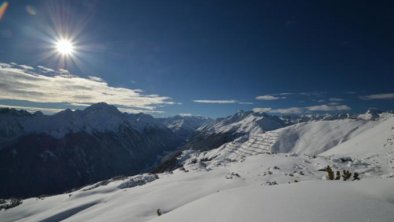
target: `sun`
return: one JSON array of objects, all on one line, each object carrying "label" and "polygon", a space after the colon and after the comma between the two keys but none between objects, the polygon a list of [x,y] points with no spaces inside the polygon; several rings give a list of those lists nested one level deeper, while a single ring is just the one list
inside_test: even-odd
[{"label": "sun", "polygon": [[64,56],[68,56],[73,54],[74,50],[74,45],[70,40],[64,39],[60,39],[62,40],[58,40],[55,44],[56,49],[58,53]]}]

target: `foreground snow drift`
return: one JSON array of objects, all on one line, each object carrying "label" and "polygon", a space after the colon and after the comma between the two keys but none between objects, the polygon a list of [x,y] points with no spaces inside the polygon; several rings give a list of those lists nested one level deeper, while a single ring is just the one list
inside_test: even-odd
[{"label": "foreground snow drift", "polygon": [[297,181],[321,179],[325,174],[316,170],[326,166],[325,160],[319,158],[313,159],[307,157],[267,154],[250,157],[242,162],[234,162],[227,165],[210,168],[200,163],[189,164],[182,170],[177,170],[170,174],[159,174],[158,178],[149,174],[139,175],[129,178],[121,178],[92,185],[71,193],[43,198],[32,198],[24,200],[20,206],[4,211],[0,211],[0,221],[72,221],[147,221],[157,217],[157,208],[165,214],[201,198],[223,191],[239,187],[258,185],[263,189],[271,184],[290,183]]},{"label": "foreground snow drift", "polygon": [[181,222],[186,221],[190,222],[211,221],[236,222],[242,221],[245,222],[265,221],[286,222],[291,221],[314,222],[327,222],[340,221],[353,222],[368,221],[383,222],[394,221],[394,180],[378,180],[366,180],[355,182],[312,181],[295,184],[266,187],[256,186],[248,186],[216,193],[193,202],[155,219],[150,222]]},{"label": "foreground snow drift", "polygon": [[[218,166],[211,166],[202,162],[190,163],[170,174],[160,174],[156,175],[146,174],[106,181],[91,185],[71,193],[42,198],[32,198],[24,200],[22,204],[6,211],[0,211],[0,221],[8,222],[15,221],[44,221],[48,222],[63,221],[131,221],[135,222],[144,221],[243,221],[318,221],[350,221],[370,216],[371,221],[391,221],[394,208],[394,180],[362,175],[362,181],[331,181],[321,180],[327,174],[318,170],[333,164],[330,159],[319,157],[302,156],[283,154],[262,154],[251,156],[240,162],[233,162]],[[157,211],[163,213],[159,218]]]}]

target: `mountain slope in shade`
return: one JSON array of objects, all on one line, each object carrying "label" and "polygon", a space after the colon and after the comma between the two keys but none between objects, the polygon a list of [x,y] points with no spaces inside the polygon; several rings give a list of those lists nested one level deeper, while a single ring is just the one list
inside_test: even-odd
[{"label": "mountain slope in shade", "polygon": [[[119,112],[115,107],[102,103],[93,105],[81,111],[66,110],[51,116],[39,115],[11,111],[7,111],[5,115],[0,115],[0,121],[3,131],[1,135],[0,166],[0,197],[24,197],[58,193],[90,183],[120,175],[132,175],[138,173],[148,167],[156,160],[157,156],[166,151],[175,150],[183,141],[166,127],[152,117],[144,114],[128,114]],[[10,122],[14,124],[4,126]]]}]

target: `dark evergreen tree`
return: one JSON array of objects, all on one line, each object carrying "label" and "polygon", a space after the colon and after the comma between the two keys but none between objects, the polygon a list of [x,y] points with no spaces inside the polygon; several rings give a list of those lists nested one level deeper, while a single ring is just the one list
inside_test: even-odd
[{"label": "dark evergreen tree", "polygon": [[340,180],[341,176],[340,171],[336,171],[336,175],[335,180]]},{"label": "dark evergreen tree", "polygon": [[359,175],[356,171],[353,175],[353,180],[360,180]]},{"label": "dark evergreen tree", "polygon": [[350,171],[344,170],[343,171],[342,177],[344,181],[346,181],[351,178],[352,174]]},{"label": "dark evergreen tree", "polygon": [[334,180],[334,172],[331,168],[330,166],[327,166],[326,170],[328,175],[328,179],[330,180]]}]

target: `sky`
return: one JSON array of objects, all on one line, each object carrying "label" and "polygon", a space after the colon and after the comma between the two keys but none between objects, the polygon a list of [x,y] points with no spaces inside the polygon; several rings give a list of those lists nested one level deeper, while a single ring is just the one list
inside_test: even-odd
[{"label": "sky", "polygon": [[[0,107],[24,108],[32,111],[41,110],[47,113],[53,113],[65,108],[80,109],[96,102],[105,102],[116,105],[123,112],[145,112],[155,116],[196,115],[215,117],[227,116],[239,110],[250,110],[283,114],[342,112],[361,113],[372,107],[387,110],[394,110],[394,18],[392,1],[322,1],[262,0],[258,1],[178,0],[130,0],[126,1],[112,0],[71,0],[67,1],[11,0],[7,2],[0,2]],[[74,50],[71,55],[65,56],[56,51],[55,43],[60,39],[66,39],[72,42]]]}]

